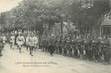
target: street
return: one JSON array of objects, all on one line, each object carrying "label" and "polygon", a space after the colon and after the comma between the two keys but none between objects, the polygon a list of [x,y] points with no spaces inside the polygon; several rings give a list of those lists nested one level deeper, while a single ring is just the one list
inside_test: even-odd
[{"label": "street", "polygon": [[0,73],[111,73],[111,65],[104,65],[100,63],[96,63],[83,60],[71,58],[70,57],[66,57],[58,55],[55,54],[54,56],[50,56],[50,55],[51,54],[42,52],[39,50],[34,52],[34,56],[30,56],[28,50],[27,52],[23,46],[23,49],[21,55],[17,49],[10,49],[10,47],[7,43],[7,45],[5,45],[3,52],[4,53],[2,57],[0,59]]}]

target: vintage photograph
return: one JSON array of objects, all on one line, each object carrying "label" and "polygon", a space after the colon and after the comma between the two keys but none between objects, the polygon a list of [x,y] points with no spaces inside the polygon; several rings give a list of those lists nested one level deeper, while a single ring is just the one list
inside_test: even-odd
[{"label": "vintage photograph", "polygon": [[0,0],[0,73],[111,73],[111,0]]}]

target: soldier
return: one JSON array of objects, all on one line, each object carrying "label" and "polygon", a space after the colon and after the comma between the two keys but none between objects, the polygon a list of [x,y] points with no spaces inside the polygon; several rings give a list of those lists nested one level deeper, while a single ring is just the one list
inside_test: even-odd
[{"label": "soldier", "polygon": [[81,40],[78,46],[78,49],[80,54],[79,55],[82,60],[83,56],[83,45]]},{"label": "soldier", "polygon": [[70,43],[69,48],[69,56],[72,57],[72,52],[73,54],[72,49],[73,51],[72,43]]},{"label": "soldier", "polygon": [[29,53],[32,57],[33,56],[33,52],[35,45],[35,43],[34,34],[31,34],[28,39],[29,51],[31,52]]},{"label": "soldier", "polygon": [[75,40],[72,44],[72,57],[76,56],[75,55],[74,51],[75,53]]},{"label": "soldier", "polygon": [[92,60],[92,51],[91,42],[88,42],[87,45],[86,49],[86,53],[87,59]]},{"label": "soldier", "polygon": [[64,43],[64,47],[62,49],[64,57],[65,56],[67,55],[67,45],[68,44]]},{"label": "soldier", "polygon": [[24,35],[23,37],[21,33],[20,32],[16,40],[17,46],[19,50],[20,54],[21,53],[21,49],[25,42],[25,40]]},{"label": "soldier", "polygon": [[86,54],[84,41],[81,41],[81,45],[80,49],[81,47],[80,54],[80,58],[83,59],[84,59]]},{"label": "soldier", "polygon": [[47,50],[48,43],[47,40],[42,40],[41,38],[40,46],[39,47],[43,50],[41,51],[46,52]]},{"label": "soldier", "polygon": [[96,45],[96,49],[97,47],[96,51],[98,52],[97,59],[96,60],[100,62],[102,61],[101,57],[102,59],[102,49],[101,44],[102,44],[100,40]]},{"label": "soldier", "polygon": [[2,56],[2,52],[4,45],[2,40],[0,38],[0,56]]},{"label": "soldier", "polygon": [[3,34],[2,37],[3,43],[5,44],[7,40],[6,36]]},{"label": "soldier", "polygon": [[[61,56],[62,52],[63,44],[58,44],[59,53]],[[60,43],[60,42],[59,41],[59,43]]]},{"label": "soldier", "polygon": [[77,42],[76,48],[77,50],[77,55],[78,59],[80,56],[80,45],[81,47],[80,42]]},{"label": "soldier", "polygon": [[49,44],[48,48],[49,50],[50,55],[53,56],[53,54],[55,50],[55,48],[53,44]]},{"label": "soldier", "polygon": [[87,40],[84,40],[84,58],[87,58],[87,54],[88,44]]},{"label": "soldier", "polygon": [[39,48],[38,39],[38,38],[35,34],[33,37],[34,47],[36,51],[36,48]]},{"label": "soldier", "polygon": [[55,40],[55,46],[54,44],[55,49],[55,53],[58,54],[59,54],[59,50],[58,45],[59,45],[57,40]]},{"label": "soldier", "polygon": [[106,63],[110,63],[111,53],[111,49],[108,45],[104,45],[103,52],[104,50],[103,54],[104,52],[104,59]]},{"label": "soldier", "polygon": [[13,47],[15,44],[15,36],[13,34],[10,38],[10,48],[14,48]]},{"label": "soldier", "polygon": [[77,59],[78,55],[78,48],[77,41],[74,47],[74,55]]},{"label": "soldier", "polygon": [[30,45],[29,47],[29,45],[30,35],[28,32],[28,35],[26,36],[26,40],[25,44],[27,45],[25,45],[27,50],[29,50]]},{"label": "soldier", "polygon": [[95,61],[97,62],[98,58],[98,48],[96,44],[98,43],[92,43],[92,55],[94,56],[92,56]]},{"label": "soldier", "polygon": [[101,44],[100,49],[101,47],[100,52],[100,57],[102,63],[104,60],[104,50],[103,52],[104,48],[104,41],[102,41]]},{"label": "soldier", "polygon": [[103,62],[103,57],[104,59],[103,55],[103,52],[102,43],[99,47],[99,54],[98,52],[99,56],[99,61],[102,62]]},{"label": "soldier", "polygon": [[43,50],[46,52],[48,52],[48,44],[49,46],[48,40],[44,40],[43,43]]},{"label": "soldier", "polygon": [[67,41],[67,56],[70,56],[71,58],[72,54],[72,42],[71,41]]}]

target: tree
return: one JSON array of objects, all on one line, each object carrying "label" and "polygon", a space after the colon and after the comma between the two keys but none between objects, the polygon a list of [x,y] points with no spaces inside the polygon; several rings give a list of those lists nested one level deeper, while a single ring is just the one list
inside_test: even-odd
[{"label": "tree", "polygon": [[77,4],[73,3],[70,7],[68,11],[70,11],[68,12],[72,15],[72,19],[76,24],[77,22],[77,24],[80,29],[82,33],[83,30],[83,33],[87,33],[87,31],[93,32],[91,31],[94,29],[98,29],[95,27],[100,27],[100,25],[101,23],[98,24],[99,19],[101,19],[101,17],[107,13],[107,11],[108,13],[110,9],[109,0],[94,0],[94,1],[93,5],[94,3],[93,7],[86,9],[88,8],[82,8],[80,7],[80,3]]}]

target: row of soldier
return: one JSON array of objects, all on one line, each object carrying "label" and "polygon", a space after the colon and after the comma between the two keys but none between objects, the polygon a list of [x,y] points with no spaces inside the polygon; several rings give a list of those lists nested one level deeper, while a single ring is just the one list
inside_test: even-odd
[{"label": "row of soldier", "polygon": [[[69,56],[71,57],[84,59],[93,60],[101,62],[103,61],[106,62],[110,62],[111,52],[111,47],[107,44],[100,41],[92,40],[88,41],[90,40],[86,41],[86,40],[77,41],[79,40],[73,41],[65,41],[65,40],[63,41],[59,40],[61,41],[57,41],[53,40],[55,41],[50,40],[49,42],[45,41],[44,40],[42,44],[40,44],[38,43],[38,39],[37,35],[34,35],[36,34],[31,32],[24,36],[23,33],[13,34],[11,35],[9,41],[11,47],[12,49],[14,45],[17,45],[18,48],[20,53],[22,52],[22,46],[25,46],[29,52],[30,55],[33,56],[33,53],[34,49],[39,47],[40,48],[45,52],[50,52],[51,55],[53,55],[53,53],[60,54],[60,55]],[[3,41],[4,44],[6,40],[6,37],[2,37]]]},{"label": "row of soldier", "polygon": [[111,58],[111,47],[109,46],[110,45],[101,41],[91,40],[89,41],[83,40],[79,41],[56,41],[53,43],[52,43],[53,41],[49,43],[50,42],[44,41],[45,44],[43,45],[42,43],[42,48],[44,48],[43,51],[49,51],[51,48],[52,53],[56,52],[54,53],[58,54],[71,57],[78,58],[82,59],[93,60],[97,62],[104,62],[109,63]]}]

